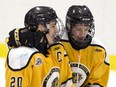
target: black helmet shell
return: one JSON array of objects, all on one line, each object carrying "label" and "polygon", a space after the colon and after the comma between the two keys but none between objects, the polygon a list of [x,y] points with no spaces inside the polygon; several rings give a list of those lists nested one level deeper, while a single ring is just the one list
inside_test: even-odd
[{"label": "black helmet shell", "polygon": [[56,13],[52,8],[44,6],[38,6],[34,7],[31,9],[26,13],[24,23],[26,27],[35,27],[36,28],[38,24],[44,24],[44,25],[48,22],[52,20],[55,20],[57,17]]}]

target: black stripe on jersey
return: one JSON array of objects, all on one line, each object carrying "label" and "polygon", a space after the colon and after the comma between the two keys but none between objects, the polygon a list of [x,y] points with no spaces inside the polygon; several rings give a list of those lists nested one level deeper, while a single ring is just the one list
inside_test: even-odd
[{"label": "black stripe on jersey", "polygon": [[64,42],[71,42],[68,40],[62,39],[59,41]]},{"label": "black stripe on jersey", "polygon": [[105,64],[109,66],[110,66],[110,64],[104,61]]},{"label": "black stripe on jersey", "polygon": [[[63,46],[64,50],[65,49],[63,45],[60,43],[57,43],[50,45],[48,49],[46,50],[51,49],[49,48],[56,45],[60,45],[59,44]],[[63,55],[65,56],[64,57],[68,56],[67,53]]]},{"label": "black stripe on jersey", "polygon": [[91,44],[88,46],[97,46],[102,48],[106,51],[104,47],[98,44]]},{"label": "black stripe on jersey", "polygon": [[19,69],[12,69],[14,68],[10,67],[8,57],[10,51],[9,50],[7,57],[7,64],[9,68],[13,71],[19,71],[27,67],[30,62],[31,59],[34,54],[39,53],[41,53],[37,51],[32,54],[29,59],[26,65],[23,67]]},{"label": "black stripe on jersey", "polygon": [[64,57],[67,57],[69,55],[65,54]]},{"label": "black stripe on jersey", "polygon": [[61,83],[61,85],[65,84],[68,80],[72,80],[72,78],[70,78],[65,81]]},{"label": "black stripe on jersey", "polygon": [[63,46],[64,47],[61,43],[55,43],[51,45],[46,49],[51,49],[49,48],[56,45],[60,45],[59,44]]}]

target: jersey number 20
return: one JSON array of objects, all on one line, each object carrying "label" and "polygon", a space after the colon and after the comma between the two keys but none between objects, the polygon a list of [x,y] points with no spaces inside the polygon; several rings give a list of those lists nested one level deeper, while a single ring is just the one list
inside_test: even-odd
[{"label": "jersey number 20", "polygon": [[15,78],[17,77],[13,77],[12,76],[11,81],[10,87],[22,87],[22,77],[19,77]]}]

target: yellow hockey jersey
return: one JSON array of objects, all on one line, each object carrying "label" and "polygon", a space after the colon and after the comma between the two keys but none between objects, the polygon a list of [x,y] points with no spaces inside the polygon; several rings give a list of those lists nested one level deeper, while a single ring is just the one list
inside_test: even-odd
[{"label": "yellow hockey jersey", "polygon": [[107,54],[105,49],[97,39],[93,38],[92,42],[91,43],[88,47],[84,49],[78,50],[73,49],[66,35],[65,37],[63,37],[62,41],[61,41],[63,45],[64,46],[69,58],[70,63],[72,71],[73,71],[73,81],[76,87],[107,87],[108,80],[109,76],[109,62]]},{"label": "yellow hockey jersey", "polygon": [[42,54],[37,51],[38,50],[34,48],[22,47],[22,46],[17,48],[13,48],[9,51],[6,63],[6,87],[74,87],[73,83],[72,82],[72,73],[70,67],[69,60],[63,46],[60,44],[54,44],[48,48],[48,53],[46,57]]}]

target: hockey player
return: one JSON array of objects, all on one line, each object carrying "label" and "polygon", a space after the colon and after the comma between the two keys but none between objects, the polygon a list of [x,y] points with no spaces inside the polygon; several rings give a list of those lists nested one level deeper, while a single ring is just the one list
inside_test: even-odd
[{"label": "hockey player", "polygon": [[95,30],[94,29],[94,21],[93,16],[91,12],[87,6],[83,5],[73,5],[68,9],[66,17],[66,31],[62,39],[62,43],[65,48],[66,51],[68,55],[72,71],[73,71],[73,81],[76,86],[77,87],[107,87],[108,80],[109,74],[109,63],[107,54],[106,50],[102,44],[101,43],[101,42],[94,38],[93,38]]},{"label": "hockey player", "polygon": [[6,87],[74,87],[72,80],[72,75],[68,58],[63,46],[62,45],[59,41],[63,34],[63,29],[61,21],[57,16],[55,12],[52,8],[44,6],[36,6],[28,11],[25,17],[25,28],[16,29],[12,30],[9,34],[9,39],[8,43],[7,43],[10,48],[7,58],[6,65]]}]

